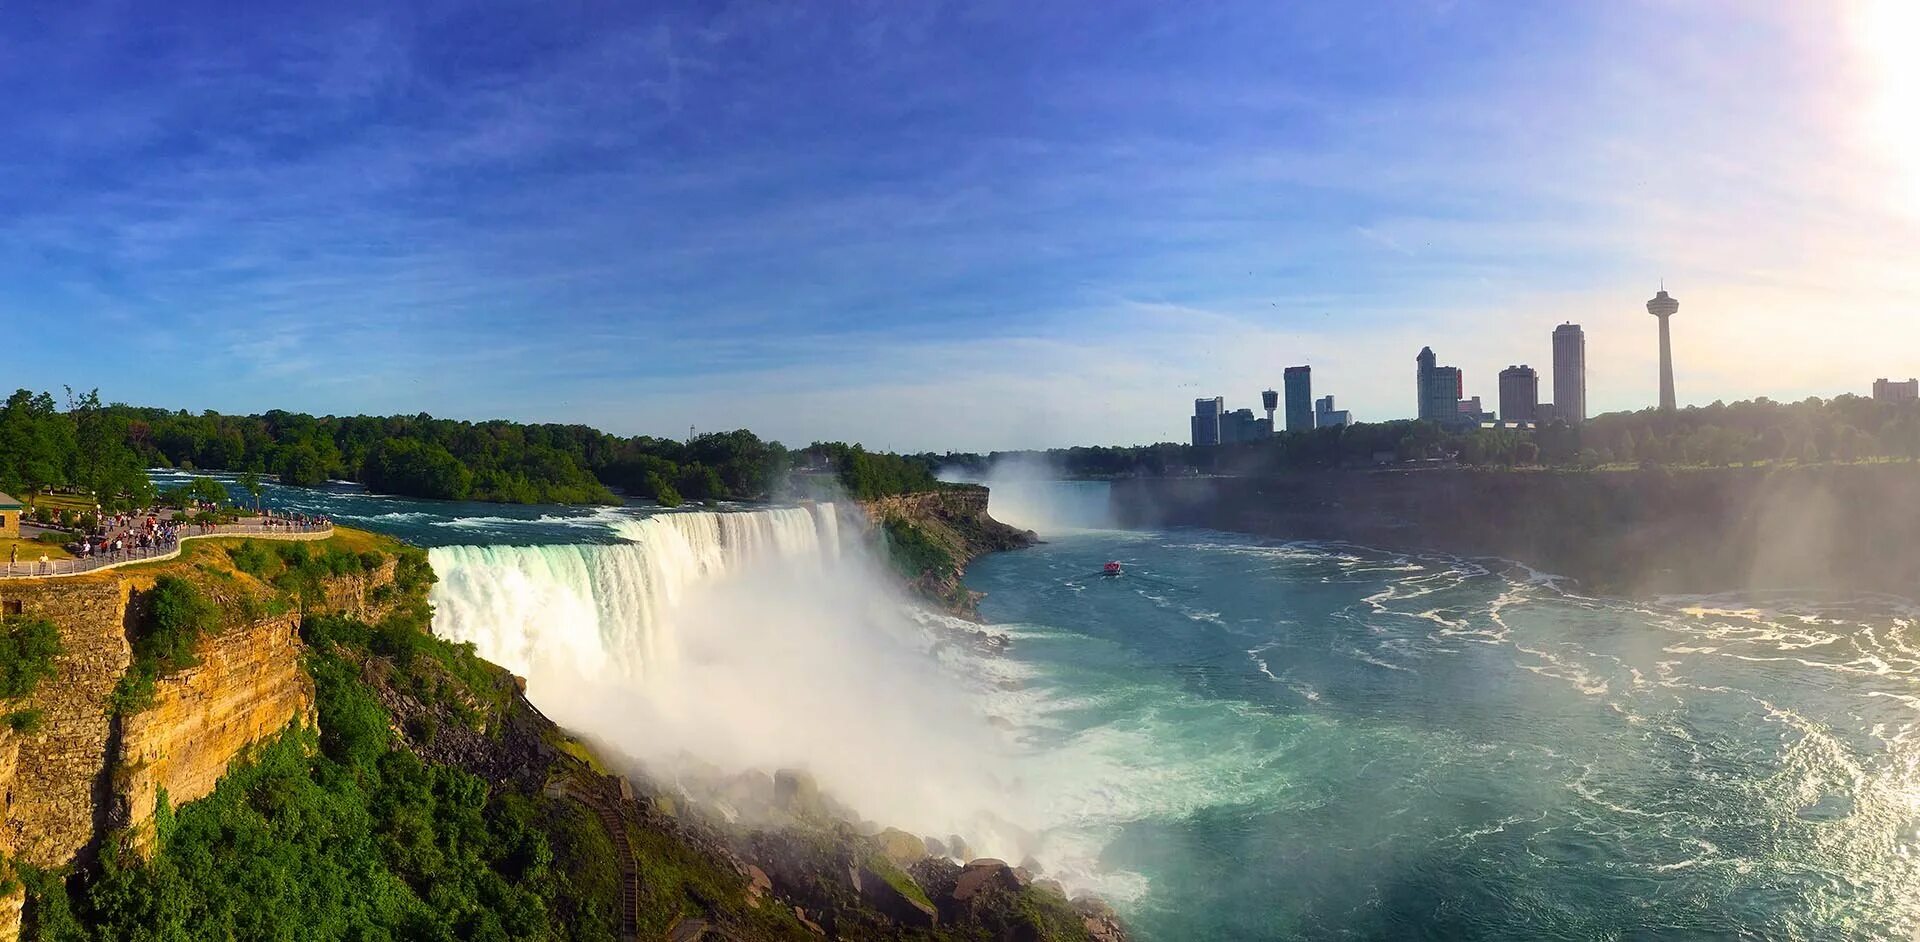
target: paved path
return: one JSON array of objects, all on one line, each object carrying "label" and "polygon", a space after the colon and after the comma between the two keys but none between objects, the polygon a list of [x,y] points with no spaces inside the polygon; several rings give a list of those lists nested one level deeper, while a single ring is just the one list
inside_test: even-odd
[{"label": "paved path", "polygon": [[40,560],[0,561],[0,578],[22,579],[37,578],[58,578],[108,570],[122,566],[158,561],[177,557],[185,540],[215,537],[243,537],[280,540],[305,541],[323,540],[333,535],[333,525],[269,526],[257,523],[238,523],[207,526],[184,525],[180,540],[166,546],[128,549],[119,553],[99,554],[83,558]]}]

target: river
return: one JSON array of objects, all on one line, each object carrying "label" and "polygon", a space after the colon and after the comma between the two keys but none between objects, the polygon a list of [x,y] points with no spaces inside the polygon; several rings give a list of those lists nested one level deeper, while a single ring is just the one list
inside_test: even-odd
[{"label": "river", "polygon": [[[658,771],[677,756],[724,768],[806,763],[865,815],[924,833],[962,832],[981,850],[1031,854],[1055,876],[1108,897],[1144,939],[1908,939],[1920,923],[1920,627],[1911,604],[1892,598],[1717,597],[1634,602],[1586,597],[1520,564],[1281,542],[1208,531],[1129,532],[1099,526],[1100,485],[1044,485],[995,490],[994,513],[1042,531],[1045,544],[976,561],[967,583],[988,593],[981,614],[1012,642],[1001,655],[940,642],[943,619],[906,610],[807,516],[724,521],[627,509],[499,508],[275,489],[268,499],[435,546],[437,629],[533,677],[529,695],[552,714]],[[1123,576],[1100,576],[1105,561],[1121,561]]]}]

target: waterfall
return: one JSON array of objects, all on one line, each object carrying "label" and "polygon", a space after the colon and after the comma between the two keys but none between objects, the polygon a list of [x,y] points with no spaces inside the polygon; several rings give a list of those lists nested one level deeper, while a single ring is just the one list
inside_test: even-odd
[{"label": "waterfall", "polygon": [[603,747],[603,756],[669,781],[796,767],[811,770],[823,789],[863,816],[930,835],[965,834],[976,848],[1021,857],[1025,848],[995,837],[1002,818],[1015,810],[1005,784],[1019,777],[994,755],[1005,750],[978,697],[993,669],[950,640],[955,626],[912,605],[860,539],[842,538],[833,506],[661,514],[616,524],[617,544],[437,548],[429,556],[439,580],[432,593],[437,635],[474,644],[479,654],[526,678],[528,697],[557,722]]},{"label": "waterfall", "polygon": [[473,643],[481,656],[528,677],[556,668],[581,675],[660,679],[672,672],[678,647],[668,635],[674,628],[673,609],[699,585],[744,576],[757,567],[799,568],[817,573],[840,558],[838,519],[832,504],[728,513],[704,512],[665,513],[615,524],[621,543],[526,546],[463,546],[432,549],[429,557],[440,581],[433,591],[436,633],[451,640]]}]

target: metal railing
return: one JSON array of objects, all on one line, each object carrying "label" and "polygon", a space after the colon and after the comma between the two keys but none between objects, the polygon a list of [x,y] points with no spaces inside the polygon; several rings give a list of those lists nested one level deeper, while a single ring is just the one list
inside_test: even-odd
[{"label": "metal railing", "polygon": [[55,578],[101,571],[127,565],[166,560],[178,556],[185,540],[215,537],[254,537],[269,539],[306,541],[324,539],[334,534],[332,524],[290,524],[236,523],[206,525],[182,524],[174,542],[146,547],[128,547],[118,551],[97,551],[89,556],[59,559],[24,560],[0,562],[0,578]]}]

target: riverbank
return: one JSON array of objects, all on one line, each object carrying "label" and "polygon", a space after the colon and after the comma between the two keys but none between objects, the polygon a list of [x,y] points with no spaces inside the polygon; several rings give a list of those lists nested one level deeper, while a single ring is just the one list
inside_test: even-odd
[{"label": "riverbank", "polygon": [[1869,591],[1911,596],[1920,578],[1920,463],[1890,463],[1801,467],[1567,472],[1448,469],[1303,473],[1263,477],[1143,478],[1114,483],[1109,500],[1117,522],[1126,527],[1193,526],[1295,540],[1335,540],[1393,549],[1507,558],[1575,579],[1588,591],[1633,596],[1754,590]]}]

